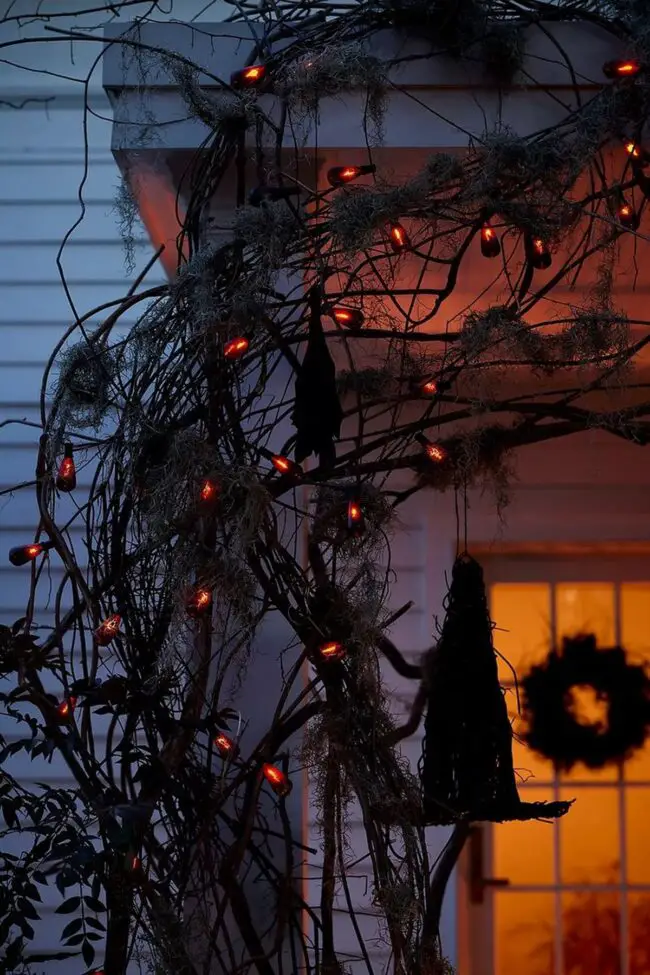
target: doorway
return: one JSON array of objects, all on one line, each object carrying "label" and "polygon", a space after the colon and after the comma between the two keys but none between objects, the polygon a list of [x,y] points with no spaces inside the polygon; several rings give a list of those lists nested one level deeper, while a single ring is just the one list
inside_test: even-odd
[{"label": "doorway", "polygon": [[[522,800],[576,799],[567,816],[555,823],[475,824],[460,866],[460,975],[631,975],[647,975],[650,971],[650,744],[624,764],[593,771],[580,764],[567,773],[556,774],[551,763],[515,740],[514,757]],[[594,633],[600,646],[623,645],[631,662],[650,661],[650,562],[631,558],[522,558],[484,560],[497,650],[508,660],[518,677],[546,656],[553,640],[582,633]],[[503,659],[498,661],[515,735],[521,728],[514,675]],[[586,701],[584,707],[598,708],[598,702]]]}]

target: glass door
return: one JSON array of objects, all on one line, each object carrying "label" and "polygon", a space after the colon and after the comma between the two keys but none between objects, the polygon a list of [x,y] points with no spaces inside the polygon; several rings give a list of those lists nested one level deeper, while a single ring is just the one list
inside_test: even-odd
[{"label": "glass door", "polygon": [[[497,825],[476,824],[465,851],[462,868],[463,892],[461,943],[462,975],[625,975],[650,975],[650,745],[625,764],[595,771],[576,765],[569,774],[555,774],[552,764],[515,741],[514,754],[521,796],[525,801],[576,798],[571,811],[558,823],[532,822]],[[496,647],[520,676],[549,653],[551,639],[593,632],[600,646],[624,645],[632,661],[650,660],[650,567],[622,559],[619,564],[520,561],[486,566]],[[515,733],[519,727],[515,677],[503,660],[499,665]],[[574,703],[584,721],[600,719],[603,705],[583,689]]]}]

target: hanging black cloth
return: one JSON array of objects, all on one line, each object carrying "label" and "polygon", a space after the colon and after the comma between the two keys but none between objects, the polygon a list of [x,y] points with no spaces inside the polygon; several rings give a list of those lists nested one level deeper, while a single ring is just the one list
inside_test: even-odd
[{"label": "hanging black cloth", "polygon": [[442,824],[464,819],[496,822],[560,817],[569,809],[570,802],[522,802],[518,796],[512,753],[512,730],[503,693],[499,683],[496,658],[492,638],[492,628],[481,566],[468,555],[461,555],[454,564],[450,589],[445,604],[446,613],[437,648],[430,656],[425,676],[428,686],[428,700],[422,756],[419,769],[423,793],[425,820],[427,824]]},{"label": "hanging black cloth", "polygon": [[292,420],[297,432],[294,460],[299,464],[312,454],[317,454],[321,467],[328,469],[334,466],[336,461],[334,439],[339,437],[342,418],[342,411],[336,387],[336,370],[324,335],[321,318],[322,295],[319,287],[314,287],[307,293],[310,312],[307,348],[295,382],[295,403]]}]

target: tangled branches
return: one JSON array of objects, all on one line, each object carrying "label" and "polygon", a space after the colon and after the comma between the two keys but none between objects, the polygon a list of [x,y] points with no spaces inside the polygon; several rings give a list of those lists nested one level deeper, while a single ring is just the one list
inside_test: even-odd
[{"label": "tangled branches", "polygon": [[[645,57],[649,32],[635,33],[636,4],[515,4],[454,3],[382,2],[333,3],[326,18],[305,3],[255,5],[261,85],[226,82],[217,93],[201,88],[199,65],[160,51],[191,114],[211,130],[180,191],[186,204],[177,277],[166,286],[145,291],[141,281],[93,332],[79,321],[73,343],[56,351],[56,381],[43,384],[44,429],[37,462],[38,551],[23,551],[23,564],[46,555],[63,563],[53,631],[39,643],[29,636],[44,563],[35,562],[28,614],[0,639],[1,669],[17,678],[6,703],[31,709],[35,748],[59,750],[77,783],[69,823],[93,823],[93,854],[61,846],[55,857],[63,891],[77,882],[107,908],[105,973],[122,975],[135,944],[169,973],[306,971],[342,975],[334,919],[339,903],[356,923],[345,863],[350,804],[359,806],[377,908],[398,975],[435,975],[448,971],[438,943],[439,906],[458,841],[436,873],[428,862],[418,783],[389,742],[392,724],[378,662],[388,645],[390,536],[401,504],[417,489],[457,490],[488,482],[505,501],[512,453],[520,447],[599,426],[636,443],[647,444],[650,404],[629,377],[647,341],[647,324],[615,306],[614,270],[644,234],[648,180],[639,137],[648,118],[647,90],[634,76],[607,82],[548,131],[522,137],[504,126],[472,135],[466,154],[435,152],[403,180],[382,171],[380,151],[320,178],[281,152],[299,122],[317,126],[334,99],[359,90],[377,143],[395,86],[392,62],[370,54],[378,29],[435,33],[448,56],[483,60],[503,83],[524,69],[526,19],[585,20],[609,32],[625,56]],[[317,369],[326,344],[337,369],[331,396],[341,402],[343,421],[333,464],[301,468],[293,462],[294,379],[306,365],[305,342]],[[302,761],[315,784],[324,847],[320,906],[315,910],[300,885],[305,858],[288,797]],[[278,679],[264,702],[240,696],[270,642]],[[66,524],[64,495],[82,493],[56,465],[68,443],[78,472],[91,472],[86,496]],[[211,205],[235,170],[231,226],[216,240],[210,229]],[[32,897],[16,871],[0,927],[7,935],[16,923],[16,899]],[[31,884],[48,882],[41,849],[23,864]],[[3,788],[3,802],[34,810],[15,782]],[[584,302],[556,299],[582,276],[588,281]],[[86,565],[67,534],[71,523],[83,525]],[[496,275],[482,295],[474,279],[484,258]],[[125,336],[117,337],[126,313],[137,307],[140,318]],[[317,322],[304,290],[323,298]],[[46,694],[43,674],[60,685],[59,698]],[[263,717],[259,724],[237,706],[243,699]],[[421,672],[388,653],[405,677]],[[236,19],[251,20],[249,4],[238,1]],[[83,935],[84,960],[91,965],[93,939]],[[20,952],[30,937],[24,929],[12,942]],[[261,184],[256,189],[246,177],[252,161]],[[361,935],[358,955],[375,970]],[[127,33],[122,44],[138,52],[138,43]],[[411,487],[394,478],[397,472],[410,473]],[[472,290],[469,308],[456,298]]]}]

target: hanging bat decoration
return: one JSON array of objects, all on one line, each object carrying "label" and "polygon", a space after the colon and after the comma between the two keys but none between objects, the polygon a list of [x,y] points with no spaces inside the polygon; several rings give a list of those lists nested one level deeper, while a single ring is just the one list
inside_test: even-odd
[{"label": "hanging bat decoration", "polygon": [[312,454],[318,456],[320,466],[324,469],[331,469],[336,463],[335,439],[339,437],[342,418],[342,410],[336,387],[336,373],[335,366],[327,345],[322,324],[322,295],[320,287],[314,287],[308,292],[309,324],[307,346],[303,360],[298,370],[295,383],[295,403],[292,420],[297,432],[294,459],[299,464]]},{"label": "hanging bat decoration", "polygon": [[[446,824],[465,820],[502,821],[560,817],[568,811],[571,802],[522,802],[518,794],[512,752],[512,729],[503,692],[499,683],[496,657],[492,640],[492,628],[481,566],[466,554],[457,559],[453,568],[451,585],[445,604],[446,614],[438,643],[426,653],[420,671],[421,682],[408,721],[387,738],[391,745],[415,732],[426,708],[423,752],[419,767],[426,824]],[[377,645],[402,676],[413,676],[413,667],[405,661],[387,638],[382,636]]]}]

